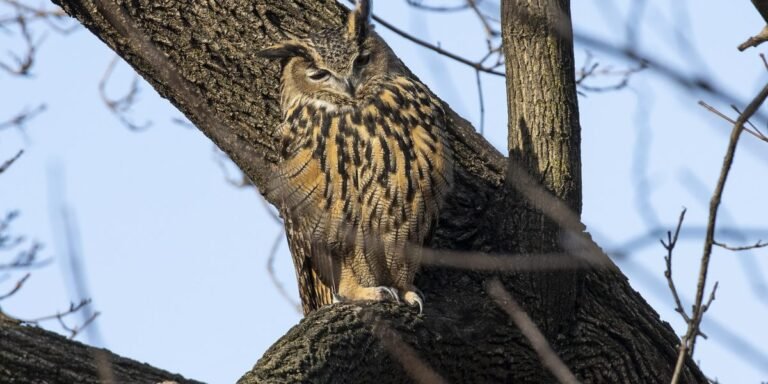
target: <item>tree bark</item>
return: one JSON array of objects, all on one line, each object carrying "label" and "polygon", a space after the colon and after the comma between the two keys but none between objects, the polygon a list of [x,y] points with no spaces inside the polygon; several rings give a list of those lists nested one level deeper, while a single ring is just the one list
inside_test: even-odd
[{"label": "tree bark", "polygon": [[[489,297],[485,287],[487,279],[499,277],[548,336],[550,344],[582,382],[661,383],[671,379],[678,340],[673,331],[629,285],[624,276],[614,268],[562,272],[567,279],[552,278],[558,274],[518,273],[426,266],[415,282],[426,294],[426,307],[423,315],[393,304],[336,304],[311,313],[272,346],[239,383],[302,382],[477,382],[554,382],[511,319]],[[256,51],[280,39],[279,29],[299,34],[342,23],[346,10],[333,0],[223,2],[134,0],[120,1],[53,0],[120,55],[232,158],[257,187],[264,186],[270,163],[276,160],[274,131],[279,119],[277,65],[256,57]],[[430,247],[444,250],[507,253],[539,253],[562,249],[562,231],[583,233],[578,219],[580,196],[579,126],[573,83],[572,40],[538,24],[563,17],[546,8],[536,8],[553,2],[528,0],[528,13],[537,16],[521,20],[505,15],[505,48],[517,53],[508,72],[510,87],[510,164],[464,120],[450,111],[449,135],[456,155],[456,183]],[[698,367],[688,359],[683,382],[706,382]],[[538,185],[549,192],[532,199],[527,187]],[[550,209],[563,202],[572,210],[564,216]],[[35,354],[34,342],[16,346]],[[568,13],[568,2],[560,1],[555,5]],[[70,363],[61,360],[57,364],[64,368]],[[535,68],[524,77],[526,68]]]},{"label": "tree bark", "polygon": [[165,381],[191,384],[199,382],[155,368],[149,365],[118,356],[106,350],[90,347],[35,326],[24,326],[0,314],[0,383],[74,383],[91,384],[118,383],[157,384]]}]

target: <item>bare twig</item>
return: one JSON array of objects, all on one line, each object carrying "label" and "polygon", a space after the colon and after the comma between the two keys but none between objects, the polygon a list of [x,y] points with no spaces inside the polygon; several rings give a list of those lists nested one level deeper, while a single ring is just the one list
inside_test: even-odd
[{"label": "bare twig", "polygon": [[[80,25],[72,20],[61,8],[49,9],[41,7],[37,8],[19,2],[15,0],[0,0],[0,4],[5,4],[11,7],[15,10],[17,15],[13,17],[0,18],[0,28],[19,23],[19,15],[23,20],[27,24],[38,21],[43,21],[53,30],[61,34],[68,34],[78,29]],[[65,23],[62,25],[58,24],[61,22]]]},{"label": "bare twig", "polygon": [[478,96],[480,112],[480,126],[479,131],[480,135],[484,135],[485,113],[484,98],[483,93],[481,75],[479,70],[475,71],[476,76],[476,80],[477,86]]},{"label": "bare twig", "polygon": [[288,292],[280,280],[278,279],[274,269],[274,261],[277,255],[281,241],[285,233],[281,225],[281,230],[275,237],[273,241],[267,261],[267,266],[268,276],[280,295],[299,313],[303,313],[301,303],[297,302]]},{"label": "bare twig", "polygon": [[226,183],[236,188],[241,188],[252,187],[254,186],[250,181],[245,174],[241,172],[239,179],[234,177],[229,174],[229,167],[228,166],[231,162],[230,158],[222,151],[214,145],[213,148],[214,156],[214,160],[221,170],[224,175]]},{"label": "bare twig", "polygon": [[[38,325],[42,322],[52,320],[57,320],[60,325],[65,331],[69,332],[68,339],[73,339],[81,332],[89,326],[101,314],[98,312],[94,312],[88,315],[82,324],[73,326],[68,325],[64,320],[65,317],[82,311],[91,303],[91,299],[84,299],[77,303],[71,302],[67,310],[53,314],[27,320],[19,319],[19,321],[25,324],[31,324]],[[28,277],[29,274],[24,278]]]},{"label": "bare twig", "polygon": [[[677,361],[671,384],[679,382],[686,355],[693,355],[696,339],[699,334],[699,327],[705,311],[709,308],[709,303],[704,303],[704,294],[712,248],[715,242],[714,237],[717,220],[718,209],[722,199],[723,190],[732,166],[739,139],[744,125],[759,108],[768,97],[768,84],[766,84],[757,96],[752,100],[739,117],[733,127],[717,185],[710,201],[710,209],[704,246],[701,262],[693,310],[686,334],[682,338]],[[709,297],[714,298],[714,289]]]},{"label": "bare twig", "polygon": [[740,44],[737,48],[739,51],[743,51],[751,47],[756,47],[766,41],[768,41],[768,26],[766,26],[759,32],[754,36],[749,37],[747,40]]},{"label": "bare twig", "polygon": [[443,49],[438,45],[431,44],[412,35],[394,26],[394,25],[379,17],[374,15],[373,18],[377,23],[406,39],[411,41],[425,48],[429,49],[458,62],[469,66],[478,71],[493,74],[504,78],[505,74],[490,67],[483,66],[483,60],[475,62],[472,61],[459,55]]},{"label": "bare twig", "polygon": [[[644,61],[639,61],[636,67],[617,70],[610,67],[600,68],[600,64],[594,60],[594,56],[587,50],[586,58],[580,70],[577,71],[577,76],[575,81],[580,94],[585,95],[582,91],[597,92],[604,92],[620,90],[626,87],[629,83],[630,78],[635,74],[644,70],[648,67]],[[614,84],[595,86],[586,84],[586,80],[599,76],[620,76],[621,78]]]},{"label": "bare twig", "polygon": [[469,8],[468,2],[464,0],[463,4],[452,6],[437,6],[427,5],[423,4],[422,0],[406,0],[406,3],[415,8],[435,12],[452,12],[465,10]]},{"label": "bare twig", "polygon": [[489,254],[478,252],[455,251],[447,250],[436,250],[428,248],[422,248],[412,251],[421,254],[421,265],[431,265],[447,268],[465,269],[479,271],[514,272],[583,269],[594,268],[610,268],[612,264],[605,264],[609,259],[588,253],[579,258],[571,257],[564,253],[542,254],[518,254],[514,255],[494,254]]},{"label": "bare twig", "polygon": [[550,346],[548,341],[528,315],[504,287],[498,278],[494,278],[486,284],[486,290],[496,303],[500,307],[507,313],[538,355],[541,362],[557,379],[561,383],[565,384],[580,383],[575,376]]},{"label": "bare twig", "polygon": [[81,325],[69,326],[63,321],[62,317],[56,317],[61,327],[71,334],[67,337],[70,339],[74,339],[80,332],[91,324],[101,313],[97,311],[91,314]]},{"label": "bare twig", "polygon": [[[0,264],[0,270],[19,269],[23,269],[38,268],[46,265],[50,263],[51,259],[41,260],[43,261],[37,261],[38,252],[42,249],[42,244],[34,241],[29,247],[29,248],[18,253],[18,254],[12,262],[5,264]],[[10,245],[14,246],[23,242],[23,238],[16,238],[14,243]]]},{"label": "bare twig", "polygon": [[[697,103],[701,106],[721,118],[732,124],[736,124],[736,121],[726,115],[714,107],[701,100]],[[768,137],[758,130],[755,126],[750,127],[742,127],[746,132],[759,139],[768,142]],[[741,113],[734,107],[737,111],[737,113]],[[751,124],[748,120],[747,123]]]},{"label": "bare twig", "polygon": [[16,16],[15,22],[19,27],[22,38],[26,46],[26,50],[22,57],[10,52],[9,54],[15,63],[12,65],[0,62],[0,68],[1,68],[10,74],[17,76],[30,76],[30,70],[34,63],[35,54],[37,49],[42,42],[42,37],[39,41],[35,42],[28,28],[26,19],[21,13]]},{"label": "bare twig", "polygon": [[0,295],[0,301],[1,301],[8,298],[12,296],[21,289],[24,284],[31,274],[27,273],[19,280],[18,280],[14,286],[8,293]]},{"label": "bare twig", "polygon": [[101,99],[110,111],[128,128],[133,131],[141,131],[147,129],[152,124],[151,121],[146,121],[142,124],[136,124],[128,117],[128,113],[135,103],[139,91],[138,84],[138,76],[134,74],[130,87],[126,94],[118,98],[114,99],[109,98],[106,93],[106,88],[108,83],[112,76],[114,69],[120,58],[117,54],[108,65],[99,83],[98,88]]},{"label": "bare twig", "polygon": [[[46,265],[51,260],[37,261],[38,252],[43,247],[39,242],[33,241],[27,248],[18,252],[11,262],[4,263],[0,263],[0,271],[9,270],[28,269]],[[8,251],[16,248],[27,240],[22,236],[12,236],[7,233],[11,222],[16,219],[19,215],[18,211],[10,211],[4,218],[0,219],[0,251]]]},{"label": "bare twig", "polygon": [[500,36],[501,32],[497,29],[492,27],[489,20],[487,16],[481,12],[478,6],[477,7],[478,0],[466,0],[467,3],[476,15],[482,24],[488,39],[491,39]]},{"label": "bare twig", "polygon": [[36,107],[30,110],[26,109],[26,108],[13,117],[6,121],[0,123],[0,130],[6,129],[12,127],[14,127],[20,130],[23,130],[26,124],[33,118],[46,110],[46,104],[41,104]]},{"label": "bare twig", "polygon": [[79,311],[91,303],[91,299],[83,299],[77,303],[71,302],[69,306],[66,310],[62,312],[58,312],[52,315],[48,315],[32,319],[26,320],[20,320],[24,323],[37,324],[44,321],[62,318],[75,313]]},{"label": "bare twig", "polygon": [[730,246],[727,244],[715,241],[714,240],[713,244],[724,249],[735,251],[742,251],[755,249],[762,248],[768,246],[768,243],[761,242],[763,240],[758,240],[755,244],[746,246]]},{"label": "bare twig", "polygon": [[15,161],[19,159],[24,152],[23,150],[19,150],[14,156],[0,164],[0,174],[1,174],[7,170]]},{"label": "bare twig", "polygon": [[679,313],[686,323],[689,324],[691,320],[689,316],[684,309],[672,275],[672,261],[673,251],[677,243],[682,225],[685,217],[686,209],[683,209],[680,214],[679,219],[674,234],[668,230],[667,235],[667,243],[662,238],[660,241],[663,246],[667,251],[667,255],[664,258],[666,266],[664,274],[676,305],[675,311]]}]

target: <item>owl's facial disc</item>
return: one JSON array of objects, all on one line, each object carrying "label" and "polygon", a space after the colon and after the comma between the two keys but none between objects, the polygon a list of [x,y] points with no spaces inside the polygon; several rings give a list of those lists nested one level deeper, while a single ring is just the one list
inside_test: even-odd
[{"label": "owl's facial disc", "polygon": [[323,87],[329,88],[335,92],[354,97],[355,93],[354,83],[348,78],[339,76],[328,70],[312,66],[308,66],[305,72],[307,78],[310,83],[314,83]]}]

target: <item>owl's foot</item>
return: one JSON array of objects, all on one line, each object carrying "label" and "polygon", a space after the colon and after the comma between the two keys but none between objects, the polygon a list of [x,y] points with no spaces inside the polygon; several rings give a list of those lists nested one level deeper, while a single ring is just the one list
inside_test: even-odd
[{"label": "owl's foot", "polygon": [[341,292],[337,295],[334,295],[334,302],[355,301],[371,300],[376,301],[382,301],[393,300],[399,303],[399,298],[397,290],[395,288],[384,286],[379,286],[377,287],[356,287],[345,292]]},{"label": "owl's foot", "polygon": [[403,299],[408,305],[413,306],[418,305],[419,309],[419,314],[421,314],[423,310],[423,295],[417,288],[413,287],[413,289],[404,293]]}]

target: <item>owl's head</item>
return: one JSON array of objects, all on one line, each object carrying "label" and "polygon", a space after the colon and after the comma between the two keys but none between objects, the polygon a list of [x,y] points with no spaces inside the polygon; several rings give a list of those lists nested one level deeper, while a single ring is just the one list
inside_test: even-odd
[{"label": "owl's head", "polygon": [[353,103],[375,76],[389,74],[396,65],[394,57],[386,46],[375,34],[370,23],[372,0],[358,0],[355,10],[350,13],[344,26],[326,29],[305,38],[293,38],[262,50],[259,55],[266,58],[281,59],[283,64],[282,85],[282,96],[284,102],[301,97],[332,105],[348,105]]}]

